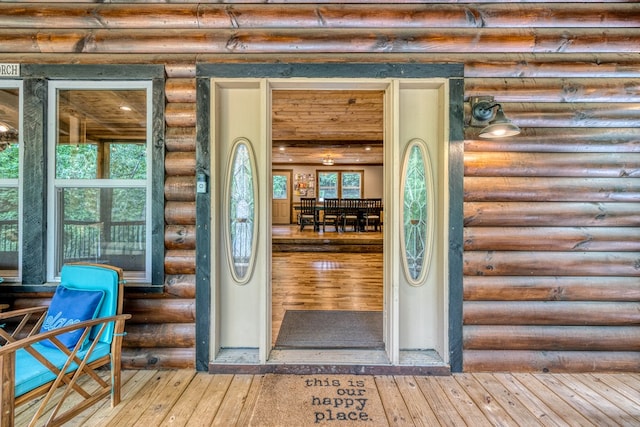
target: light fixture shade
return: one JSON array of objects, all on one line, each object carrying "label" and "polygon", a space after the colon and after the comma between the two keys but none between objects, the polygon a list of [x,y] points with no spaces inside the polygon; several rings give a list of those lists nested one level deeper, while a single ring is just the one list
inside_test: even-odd
[{"label": "light fixture shade", "polygon": [[503,111],[502,106],[498,104],[498,108],[494,119],[484,128],[480,131],[479,136],[483,138],[498,138],[518,135],[522,132],[519,127],[511,122],[505,115]]},{"label": "light fixture shade", "polygon": [[334,160],[329,156],[326,157],[322,160],[323,165],[330,166],[334,165]]}]

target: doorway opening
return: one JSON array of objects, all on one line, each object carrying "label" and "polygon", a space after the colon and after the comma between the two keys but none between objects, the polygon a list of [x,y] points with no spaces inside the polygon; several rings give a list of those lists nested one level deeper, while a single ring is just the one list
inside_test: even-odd
[{"label": "doorway opening", "polygon": [[[331,88],[276,89],[271,92],[272,212],[271,294],[272,344],[271,359],[282,359],[296,350],[351,351],[378,351],[384,360],[383,310],[384,306],[383,237],[382,210],[367,212],[366,205],[376,200],[380,210],[384,204],[384,91],[355,89],[347,86],[338,90]],[[301,203],[302,199],[312,199],[314,204],[313,226],[301,221]],[[290,223],[284,225],[281,198],[289,194]],[[292,172],[288,188],[282,187],[286,180],[282,175],[285,167]]]}]

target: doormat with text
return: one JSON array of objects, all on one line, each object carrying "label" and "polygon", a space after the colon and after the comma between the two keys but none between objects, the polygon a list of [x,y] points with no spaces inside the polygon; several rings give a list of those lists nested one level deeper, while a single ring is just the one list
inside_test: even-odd
[{"label": "doormat with text", "polygon": [[295,426],[299,427],[312,426],[352,427],[359,426],[389,426],[373,376],[317,375],[285,375],[267,374],[264,378],[250,423],[254,427]]}]

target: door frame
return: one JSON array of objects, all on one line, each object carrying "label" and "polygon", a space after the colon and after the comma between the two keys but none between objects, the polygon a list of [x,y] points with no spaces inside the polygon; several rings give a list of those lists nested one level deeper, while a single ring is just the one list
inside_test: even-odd
[{"label": "door frame", "polygon": [[[448,216],[448,263],[446,271],[448,284],[448,300],[445,307],[448,330],[448,361],[451,372],[462,371],[462,240],[463,212],[463,107],[464,85],[462,64],[303,64],[267,64],[263,63],[245,64],[197,64],[197,122],[196,173],[209,176],[211,190],[217,188],[216,175],[210,164],[221,164],[210,152],[210,114],[211,78],[266,78],[275,79],[296,77],[307,78],[388,78],[411,79],[446,78],[449,83],[448,141],[447,154],[449,207]],[[211,229],[211,199],[217,196],[208,192],[196,194],[196,369],[203,371],[210,370],[211,348],[218,348],[214,343],[210,343],[211,329],[219,327],[210,314],[216,290],[210,287],[217,273],[211,269],[211,242],[219,239]],[[249,360],[249,365],[260,361]]]}]

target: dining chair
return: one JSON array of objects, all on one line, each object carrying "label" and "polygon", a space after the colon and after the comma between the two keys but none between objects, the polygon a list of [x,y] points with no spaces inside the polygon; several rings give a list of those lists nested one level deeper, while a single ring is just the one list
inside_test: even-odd
[{"label": "dining chair", "polygon": [[300,211],[298,219],[300,227],[300,231],[304,230],[304,226],[308,224],[312,224],[315,232],[318,227],[317,215],[316,206],[316,198],[300,198]]},{"label": "dining chair", "polygon": [[340,226],[342,222],[342,211],[340,205],[340,200],[337,198],[326,198],[324,201],[323,231],[324,232],[326,228],[327,223],[335,227],[336,232],[340,232]]}]

